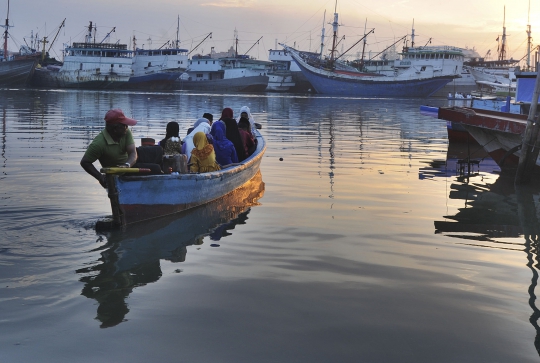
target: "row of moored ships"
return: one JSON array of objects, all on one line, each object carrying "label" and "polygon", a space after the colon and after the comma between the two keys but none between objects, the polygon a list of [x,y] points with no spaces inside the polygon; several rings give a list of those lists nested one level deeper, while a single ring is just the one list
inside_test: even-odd
[{"label": "row of moored ships", "polygon": [[36,66],[29,81],[32,86],[48,88],[175,90],[246,92],[258,92],[267,90],[282,91],[312,91],[323,94],[346,95],[369,97],[416,97],[429,96],[443,87],[461,74],[464,57],[459,48],[447,47],[405,47],[400,59],[363,62],[357,64],[322,57],[322,54],[302,52],[284,45],[284,51],[270,50],[270,58],[272,62],[253,59],[246,55],[239,55],[231,49],[228,57],[215,58],[211,55],[204,56],[198,55],[189,58],[189,50],[180,48],[140,49],[131,50],[126,44],[110,43],[97,43],[92,40],[92,24],[91,22],[84,42],[76,42],[66,48],[63,65]]}]

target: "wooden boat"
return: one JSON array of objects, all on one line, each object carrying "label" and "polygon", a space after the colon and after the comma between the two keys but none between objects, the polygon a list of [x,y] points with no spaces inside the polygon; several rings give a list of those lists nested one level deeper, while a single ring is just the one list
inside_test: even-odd
[{"label": "wooden boat", "polygon": [[111,203],[113,218],[111,222],[112,226],[123,226],[133,223],[172,214],[190,209],[210,202],[224,196],[240,187],[253,178],[259,170],[260,164],[266,148],[266,143],[260,132],[256,129],[257,148],[253,155],[241,162],[219,171],[204,173],[173,174],[155,175],[117,175],[114,170],[102,169],[107,175],[108,193]]},{"label": "wooden boat", "polygon": [[[438,117],[448,121],[453,125],[462,127],[467,132],[483,147],[502,169],[515,168],[519,160],[522,142],[522,137],[527,125],[527,115],[499,112],[472,108],[458,107],[447,108],[443,107],[439,109]],[[540,167],[540,159],[535,163]],[[449,131],[449,140],[451,135]]]}]

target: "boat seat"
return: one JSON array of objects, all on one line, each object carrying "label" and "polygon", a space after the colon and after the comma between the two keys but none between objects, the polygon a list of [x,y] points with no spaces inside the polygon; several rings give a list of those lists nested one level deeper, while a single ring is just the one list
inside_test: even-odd
[{"label": "boat seat", "polygon": [[165,173],[173,172],[177,172],[181,174],[187,174],[188,172],[187,159],[187,155],[183,154],[176,155],[163,155],[163,169]]},{"label": "boat seat", "polygon": [[158,145],[154,146],[143,146],[137,147],[137,153],[138,157],[137,159],[137,163],[147,163],[158,164],[163,171],[163,148]]}]

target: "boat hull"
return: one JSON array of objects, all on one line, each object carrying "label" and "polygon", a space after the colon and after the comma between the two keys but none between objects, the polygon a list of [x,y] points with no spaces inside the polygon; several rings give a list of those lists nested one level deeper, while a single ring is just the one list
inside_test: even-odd
[{"label": "boat hull", "polygon": [[45,68],[35,70],[31,83],[34,87],[53,88],[86,89],[121,89],[125,87],[129,78],[129,77],[112,73],[108,74],[96,74],[95,72],[81,71],[67,72],[50,70]]},{"label": "boat hull", "polygon": [[130,77],[128,81],[122,87],[126,89],[149,90],[174,90],[176,82],[183,72],[157,72],[152,74],[140,76],[136,76]]},{"label": "boat hull", "polygon": [[179,90],[199,91],[222,92],[264,92],[268,86],[269,76],[253,76],[251,77],[245,77],[222,79],[194,81],[196,80],[184,80],[180,79],[175,82],[174,89]]},{"label": "boat hull", "polygon": [[[456,108],[439,108],[439,118],[446,120],[454,125],[460,125],[466,132],[461,135],[470,134],[480,146],[481,145],[503,170],[513,170],[517,167],[521,153],[520,147],[522,143],[522,136],[525,131],[527,124],[527,115],[497,112],[479,109],[454,107]],[[540,159],[536,159],[536,164],[535,173],[540,172]]]},{"label": "boat hull", "polygon": [[0,62],[0,87],[23,87],[27,85],[32,77],[33,73],[38,61],[37,58],[26,59],[16,60],[4,62]]},{"label": "boat hull", "polygon": [[395,80],[388,77],[363,77],[359,76],[355,78],[352,77],[348,78],[341,77],[330,74],[319,74],[307,68],[299,62],[297,62],[303,73],[317,93],[344,96],[373,97],[427,97],[440,89],[455,78],[451,76],[444,76],[433,78],[405,80]]},{"label": "boat hull", "polygon": [[124,225],[172,214],[187,210],[210,202],[226,195],[250,181],[258,172],[266,147],[264,139],[259,133],[257,136],[258,144],[256,152],[249,158],[235,166],[218,171],[198,174],[172,174],[145,176],[115,176],[114,181],[117,194],[121,224]]}]

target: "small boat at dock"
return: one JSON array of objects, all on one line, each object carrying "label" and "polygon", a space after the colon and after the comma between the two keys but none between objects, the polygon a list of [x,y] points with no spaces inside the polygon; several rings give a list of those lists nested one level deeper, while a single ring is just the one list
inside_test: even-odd
[{"label": "small boat at dock", "polygon": [[[134,223],[180,212],[205,204],[224,196],[245,184],[257,174],[266,148],[266,143],[259,131],[255,130],[257,145],[255,152],[247,159],[218,171],[203,173],[171,174],[155,175],[141,175],[117,174],[119,168],[101,169],[107,176],[108,193],[111,203],[113,218],[110,222],[111,227],[125,226]],[[106,224],[102,222],[102,226]]]}]

